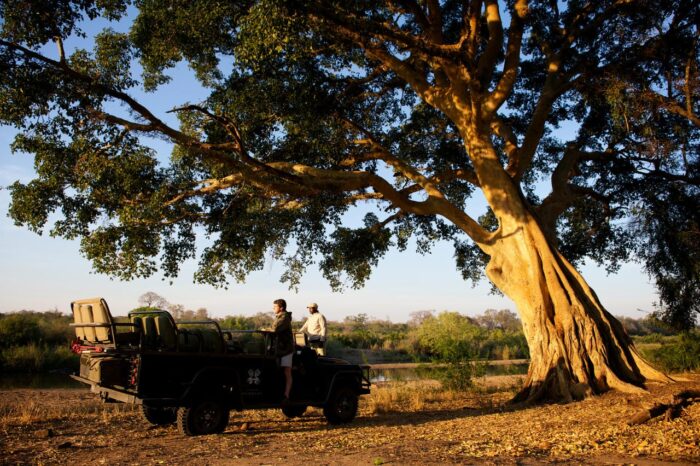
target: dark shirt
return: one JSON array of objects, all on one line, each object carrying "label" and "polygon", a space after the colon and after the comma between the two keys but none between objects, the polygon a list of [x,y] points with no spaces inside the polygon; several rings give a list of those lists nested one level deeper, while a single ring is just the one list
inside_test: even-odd
[{"label": "dark shirt", "polygon": [[274,323],[272,329],[276,336],[277,343],[276,346],[276,356],[284,356],[293,352],[294,350],[294,340],[292,332],[292,319],[291,312],[282,311],[282,312],[276,314]]}]

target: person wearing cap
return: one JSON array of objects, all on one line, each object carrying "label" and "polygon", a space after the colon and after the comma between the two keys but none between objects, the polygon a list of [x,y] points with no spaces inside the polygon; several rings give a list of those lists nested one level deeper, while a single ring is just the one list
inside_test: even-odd
[{"label": "person wearing cap", "polygon": [[318,305],[315,303],[310,303],[307,307],[310,314],[300,330],[301,333],[305,333],[307,335],[309,346],[315,350],[318,355],[325,356],[325,347],[327,336],[326,318],[318,311]]}]

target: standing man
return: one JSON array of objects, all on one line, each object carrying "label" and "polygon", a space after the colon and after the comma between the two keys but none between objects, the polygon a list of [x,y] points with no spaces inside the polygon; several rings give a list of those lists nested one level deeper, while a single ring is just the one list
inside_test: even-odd
[{"label": "standing man", "polygon": [[275,313],[275,319],[272,330],[275,334],[276,338],[276,348],[275,355],[280,358],[280,365],[283,369],[285,377],[285,386],[283,404],[288,403],[292,386],[292,363],[294,348],[294,341],[292,331],[292,319],[291,312],[286,311],[287,305],[285,299],[278,299],[273,302],[273,310]]},{"label": "standing man", "polygon": [[326,319],[318,310],[318,305],[315,303],[311,303],[306,307],[309,311],[310,315],[300,330],[300,332],[304,333],[308,336],[309,346],[312,348],[321,356],[326,356],[325,347],[327,336]]}]

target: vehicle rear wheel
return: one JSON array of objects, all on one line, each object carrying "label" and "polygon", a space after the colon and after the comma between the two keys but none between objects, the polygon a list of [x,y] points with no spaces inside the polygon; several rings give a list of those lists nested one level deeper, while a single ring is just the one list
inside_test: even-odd
[{"label": "vehicle rear wheel", "polygon": [[307,405],[291,405],[282,407],[282,411],[285,416],[289,418],[293,418],[302,416],[307,409]]},{"label": "vehicle rear wheel", "polygon": [[141,408],[144,418],[150,423],[154,425],[168,425],[174,423],[177,418],[177,408],[169,407],[153,407],[142,404]]},{"label": "vehicle rear wheel", "polygon": [[189,436],[213,434],[223,432],[228,424],[229,418],[229,410],[219,401],[208,401],[196,401],[192,406],[179,408],[177,415],[177,423],[179,431],[183,434]]},{"label": "vehicle rear wheel", "polygon": [[345,387],[334,390],[323,410],[324,415],[330,424],[341,424],[350,422],[356,417],[358,406],[358,395],[352,388]]}]

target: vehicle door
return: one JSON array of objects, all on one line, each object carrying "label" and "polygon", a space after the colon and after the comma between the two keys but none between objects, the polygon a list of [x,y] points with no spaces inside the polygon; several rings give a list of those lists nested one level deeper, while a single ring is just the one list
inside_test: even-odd
[{"label": "vehicle door", "polygon": [[237,340],[237,347],[241,349],[238,358],[237,367],[240,384],[241,399],[244,407],[272,404],[280,402],[284,388],[284,377],[283,372],[274,353],[274,336],[273,332],[255,331],[233,332],[233,338]]}]

